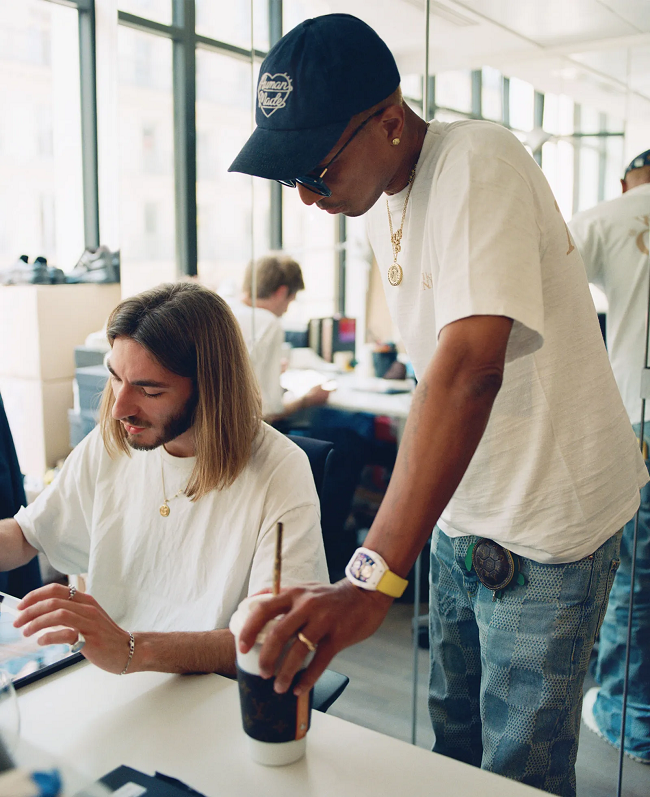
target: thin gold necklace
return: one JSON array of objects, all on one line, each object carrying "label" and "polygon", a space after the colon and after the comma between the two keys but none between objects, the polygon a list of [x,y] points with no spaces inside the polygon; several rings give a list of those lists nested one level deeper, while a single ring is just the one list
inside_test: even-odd
[{"label": "thin gold necklace", "polygon": [[393,232],[392,218],[387,197],[386,202],[393,255],[393,262],[388,270],[388,280],[390,285],[396,287],[402,282],[403,276],[403,272],[402,267],[397,263],[397,258],[401,250],[401,242],[406,213],[410,195],[413,186],[416,169],[415,165],[410,174],[408,181],[408,190],[404,204],[400,227],[397,231]]},{"label": "thin gold necklace", "polygon": [[160,515],[167,518],[170,514],[169,502],[184,493],[187,488],[187,486],[181,489],[168,499],[166,496],[166,491],[164,477],[163,457],[161,452],[160,456],[162,488],[163,494],[163,503],[159,509]]}]

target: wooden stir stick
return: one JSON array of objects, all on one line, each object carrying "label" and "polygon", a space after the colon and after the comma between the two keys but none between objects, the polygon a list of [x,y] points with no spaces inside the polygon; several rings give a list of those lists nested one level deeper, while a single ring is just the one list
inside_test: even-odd
[{"label": "wooden stir stick", "polygon": [[274,568],[273,589],[272,593],[274,596],[279,595],[280,591],[281,577],[282,543],[283,531],[283,524],[280,522],[277,523],[275,554]]}]

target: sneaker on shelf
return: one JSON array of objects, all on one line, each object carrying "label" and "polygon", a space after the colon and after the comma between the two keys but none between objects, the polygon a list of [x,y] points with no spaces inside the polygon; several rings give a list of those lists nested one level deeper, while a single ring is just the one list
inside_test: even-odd
[{"label": "sneaker on shelf", "polygon": [[14,264],[0,271],[0,284],[4,285],[21,284],[29,284],[32,271],[32,267],[28,261],[28,256],[23,254],[18,259]]},{"label": "sneaker on shelf", "polygon": [[55,266],[48,266],[47,270],[50,284],[62,284],[66,283],[65,274],[62,269]]},{"label": "sneaker on shelf", "polygon": [[73,269],[66,277],[66,283],[114,283],[120,281],[120,260],[119,251],[113,253],[104,245],[98,247],[86,249]]},{"label": "sneaker on shelf", "polygon": [[50,284],[50,279],[48,269],[47,259],[41,255],[35,258],[32,268],[32,273],[30,281],[33,284]]}]

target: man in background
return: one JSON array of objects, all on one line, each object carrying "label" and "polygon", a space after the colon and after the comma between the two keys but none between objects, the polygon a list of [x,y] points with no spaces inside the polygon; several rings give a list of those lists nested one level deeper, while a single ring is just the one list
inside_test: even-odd
[{"label": "man in background", "polygon": [[[609,305],[606,326],[606,338],[611,365],[629,417],[639,439],[641,434],[641,374],[644,363],[648,307],[650,199],[650,149],[635,157],[627,167],[621,181],[622,195],[574,216],[569,225],[585,264],[589,281],[604,291]],[[635,522],[633,518],[624,528],[621,546],[620,566],[611,591],[609,605],[601,628],[595,677],[600,686],[592,688],[585,696],[582,715],[586,726],[616,746],[620,744],[623,687]],[[633,758],[650,765],[650,488],[647,484],[641,492],[637,546],[626,724],[624,752]],[[645,425],[643,449],[647,467],[650,429]],[[650,419],[650,413],[646,412],[646,425]]]},{"label": "man in background", "polygon": [[255,304],[253,308],[253,267],[250,263],[245,272],[241,302],[232,304],[232,310],[242,330],[262,396],[262,411],[266,421],[275,424],[304,409],[325,404],[330,393],[317,385],[301,398],[287,397],[280,383],[280,379],[283,368],[282,346],[284,341],[284,331],[280,320],[296,297],[297,293],[305,287],[300,266],[296,261],[285,255],[271,253],[259,259],[255,264]]}]

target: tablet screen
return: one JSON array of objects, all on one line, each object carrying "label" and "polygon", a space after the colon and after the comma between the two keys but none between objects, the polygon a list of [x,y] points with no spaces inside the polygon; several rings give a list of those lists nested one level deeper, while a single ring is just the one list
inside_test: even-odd
[{"label": "tablet screen", "polygon": [[68,644],[59,644],[40,646],[37,641],[40,634],[29,637],[24,637],[21,629],[14,628],[13,623],[18,613],[17,606],[19,600],[0,591],[0,667],[9,673],[16,688],[23,686],[82,659],[82,653],[72,653]]}]

